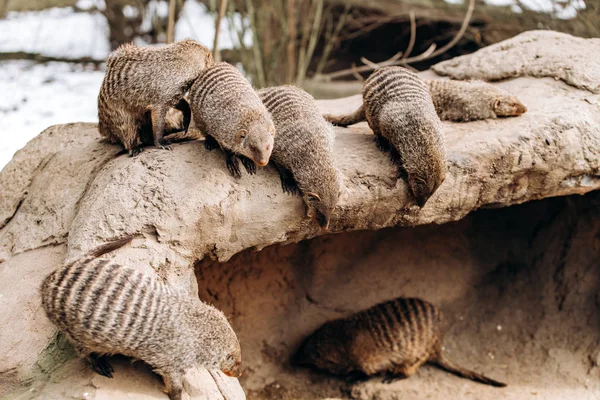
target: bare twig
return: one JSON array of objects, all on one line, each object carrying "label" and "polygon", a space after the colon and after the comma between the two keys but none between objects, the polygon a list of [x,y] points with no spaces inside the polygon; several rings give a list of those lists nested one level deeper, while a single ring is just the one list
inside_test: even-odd
[{"label": "bare twig", "polygon": [[169,3],[169,12],[167,30],[167,44],[173,43],[174,39],[174,35],[175,15],[175,11],[176,7],[175,6],[176,0],[170,0]]},{"label": "bare twig", "polygon": [[227,5],[227,0],[220,0],[218,14],[216,21],[215,28],[215,32],[213,46],[213,55],[215,62],[221,61],[221,57],[220,52],[218,49],[218,42],[221,23],[226,11]]},{"label": "bare twig", "polygon": [[338,22],[330,36],[328,37],[320,59],[315,72],[316,76],[320,74],[324,68],[329,57],[331,51],[334,45],[337,41],[340,33],[345,24],[351,8],[351,4],[346,4],[346,5],[342,14],[339,18]]},{"label": "bare twig", "polygon": [[321,20],[324,2],[324,0],[317,0],[317,8],[315,13],[310,35],[310,39],[307,47],[303,65],[301,67],[297,76],[298,78],[296,84],[301,85],[305,77],[316,46],[317,41],[319,37],[321,25]]},{"label": "bare twig", "polygon": [[[383,62],[379,63],[367,62],[370,64],[356,68],[350,68],[327,74],[320,75],[319,78],[326,80],[330,80],[344,76],[353,75],[358,72],[365,72],[386,66],[397,65],[405,65],[411,63],[422,61],[433,58],[447,51],[455,45],[462,37],[468,28],[469,22],[472,16],[475,5],[475,0],[469,0],[469,5],[460,29],[451,41],[444,46],[435,51],[436,45],[432,44],[424,53],[414,57],[410,57],[398,60],[398,54]],[[368,61],[364,57],[360,59]]]},{"label": "bare twig", "polygon": [[360,75],[356,69],[356,64],[354,63],[352,63],[351,67],[353,70],[353,76],[358,80],[362,82],[363,80],[364,82],[364,78]]},{"label": "bare twig", "polygon": [[250,20],[250,27],[252,31],[253,37],[253,42],[252,49],[254,57],[254,61],[256,70],[256,77],[258,82],[256,82],[259,87],[265,87],[265,77],[262,58],[259,35],[258,34],[256,16],[254,5],[252,0],[246,0],[246,5],[248,12]]},{"label": "bare twig", "polygon": [[407,59],[410,54],[413,50],[416,39],[416,22],[414,10],[409,13],[409,15],[411,27],[409,43],[407,48],[402,57],[402,59]]},{"label": "bare twig", "polygon": [[296,63],[296,48],[297,32],[296,9],[296,0],[287,0],[287,30],[288,34],[287,53],[287,64],[286,81],[291,84],[293,80],[296,73],[295,69]]}]

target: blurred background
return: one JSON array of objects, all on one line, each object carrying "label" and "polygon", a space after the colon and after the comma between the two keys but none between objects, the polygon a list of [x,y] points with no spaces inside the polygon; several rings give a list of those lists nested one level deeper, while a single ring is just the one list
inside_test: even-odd
[{"label": "blurred background", "polygon": [[170,25],[174,27],[174,40],[192,37],[212,49],[219,10],[223,10],[217,45],[221,59],[237,66],[257,88],[287,83],[302,86],[317,98],[337,97],[358,93],[363,79],[378,65],[404,65],[421,71],[440,61],[468,53],[531,29],[551,29],[583,37],[600,37],[600,0],[257,0],[0,0],[0,170],[10,160],[15,152],[44,129],[53,124],[81,121],[97,122],[96,99],[102,79],[107,55],[120,44],[131,42],[142,45],[166,43]]}]

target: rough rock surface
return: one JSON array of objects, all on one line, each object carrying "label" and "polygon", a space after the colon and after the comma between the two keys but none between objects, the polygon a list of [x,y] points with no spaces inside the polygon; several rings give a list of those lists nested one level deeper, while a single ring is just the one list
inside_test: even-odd
[{"label": "rough rock surface", "polygon": [[[530,110],[520,118],[445,124],[449,171],[445,182],[422,210],[412,205],[404,181],[395,181],[395,169],[374,144],[366,123],[336,131],[335,155],[344,175],[345,189],[330,226],[331,233],[368,230],[302,241],[322,234],[314,222],[307,219],[301,197],[282,194],[277,173],[270,167],[236,181],[223,167],[223,154],[206,151],[200,141],[177,144],[171,152],[150,148],[134,158],[119,154],[121,148],[101,142],[95,124],[73,124],[51,127],[33,140],[0,172],[0,354],[0,395],[25,390],[20,398],[167,398],[159,391],[160,383],[142,362],[131,367],[126,360],[117,359],[114,380],[95,375],[76,358],[41,311],[38,288],[44,276],[66,260],[75,258],[104,241],[132,233],[142,234],[131,245],[113,254],[116,260],[155,270],[171,283],[216,304],[228,314],[241,339],[245,369],[242,379],[250,398],[348,397],[394,399],[389,388],[405,388],[440,400],[448,390],[463,398],[481,398],[480,387],[426,367],[416,379],[388,386],[367,385],[340,390],[339,381],[316,374],[294,371],[284,362],[300,338],[324,320],[372,304],[387,297],[417,294],[475,322],[455,322],[449,344],[467,350],[453,352],[459,361],[521,385],[506,392],[485,392],[486,398],[513,398],[521,390],[539,391],[551,399],[546,384],[564,394],[589,398],[597,387],[597,283],[597,214],[567,207],[559,224],[547,219],[559,212],[532,205],[523,215],[509,210],[479,211],[486,222],[474,216],[458,223],[409,229],[403,227],[456,221],[481,208],[497,208],[550,197],[587,193],[600,187],[600,96],[549,78],[522,77],[498,84],[516,94]],[[196,399],[244,398],[237,381],[203,372],[191,375],[188,390]],[[357,97],[319,102],[324,112],[353,112],[361,98]],[[509,339],[497,341],[489,330],[490,322],[508,328]],[[572,200],[587,210],[597,197]],[[522,364],[510,357],[522,352],[532,358]],[[583,231],[562,229],[574,220]],[[501,361],[501,365],[481,356],[489,352]],[[276,243],[300,243],[274,247],[253,253]],[[513,225],[497,232],[494,223]],[[313,315],[300,313],[304,306],[313,308]],[[573,325],[583,320],[587,325],[579,331]],[[273,378],[281,375],[284,386]]]},{"label": "rough rock surface", "polygon": [[472,54],[462,56],[436,64],[431,68],[438,74],[462,80],[467,79],[498,80],[520,76],[549,77],[561,80],[572,86],[588,90],[596,94],[600,93],[600,38],[585,39],[553,31],[528,31],[502,42],[484,48]]}]

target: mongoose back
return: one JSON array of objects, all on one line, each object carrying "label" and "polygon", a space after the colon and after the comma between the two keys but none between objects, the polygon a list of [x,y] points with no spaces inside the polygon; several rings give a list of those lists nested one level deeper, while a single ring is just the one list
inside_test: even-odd
[{"label": "mongoose back", "polygon": [[120,354],[145,361],[164,379],[167,391],[171,400],[181,400],[184,374],[189,367],[203,366],[209,369],[219,369],[229,376],[239,376],[241,372],[241,352],[239,343],[233,330],[222,312],[192,296],[183,294],[158,279],[156,275],[131,267],[121,265],[96,257],[122,246],[133,238],[129,237],[102,246],[81,260],[66,265],[52,273],[44,280],[41,288],[42,304],[47,316],[72,343],[79,355],[88,359],[96,372],[112,378],[112,368],[104,355]]},{"label": "mongoose back", "polygon": [[414,298],[398,298],[387,302],[381,303],[346,318],[327,322],[316,331],[303,343],[295,357],[295,363],[302,365],[310,365],[337,375],[354,375],[371,376],[383,372],[387,373],[385,381],[389,382],[395,378],[405,378],[415,373],[420,366],[426,362],[432,363],[453,374],[493,386],[502,387],[506,385],[477,373],[455,365],[446,358],[442,351],[442,315],[438,308],[427,302]]},{"label": "mongoose back", "polygon": [[251,85],[236,68],[225,62],[220,62],[206,69],[195,82],[190,90],[189,96],[194,122],[206,138],[205,146],[209,151],[220,146],[226,155],[226,164],[231,174],[237,178],[241,177],[238,160],[241,160],[247,171],[251,174],[255,173],[255,165],[266,166],[273,150],[275,127],[270,115]]},{"label": "mongoose back", "polygon": [[[121,143],[132,156],[141,151],[144,144],[152,144],[161,148],[168,148],[168,141],[164,140],[165,118],[169,108],[174,107],[184,112],[184,125],[189,124],[190,112],[187,102],[182,101],[183,96],[203,70],[213,63],[212,55],[207,48],[190,39],[161,47],[139,47],[132,44],[123,44],[108,56],[107,69],[98,98],[99,133],[111,143]],[[152,138],[145,138],[142,133],[144,125],[151,125]]]},{"label": "mongoose back", "polygon": [[302,89],[292,86],[280,86],[258,90],[258,94],[272,116],[277,131],[271,158],[279,172],[284,192],[297,193],[301,194],[310,212],[322,229],[328,229],[330,218],[339,198],[341,189],[341,175],[335,163],[333,155],[333,127],[322,117],[313,97]]},{"label": "mongoose back", "polygon": [[346,126],[366,119],[375,136],[378,147],[384,151],[390,151],[392,160],[399,165],[398,176],[406,178],[409,188],[419,207],[423,207],[427,201],[445,179],[446,171],[446,156],[442,125],[437,115],[427,85],[414,73],[405,68],[393,66],[378,69],[366,80],[362,89],[363,105],[353,114],[341,117],[325,116],[327,120],[341,126]]},{"label": "mongoose back", "polygon": [[467,121],[485,119],[494,119],[498,117],[509,117],[522,115],[528,109],[516,97],[507,91],[495,85],[481,81],[430,80],[426,81],[437,113],[442,120],[461,121]]}]

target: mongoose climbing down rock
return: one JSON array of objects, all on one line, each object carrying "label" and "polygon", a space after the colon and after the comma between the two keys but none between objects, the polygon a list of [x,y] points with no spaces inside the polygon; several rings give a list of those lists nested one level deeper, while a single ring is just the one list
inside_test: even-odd
[{"label": "mongoose climbing down rock", "polygon": [[447,359],[442,350],[442,316],[438,308],[427,302],[414,298],[397,298],[397,299],[379,304],[346,318],[327,322],[315,332],[302,344],[293,361],[299,365],[308,365],[338,375],[345,375],[354,379],[386,372],[385,382],[389,382],[395,378],[405,378],[414,374],[424,362],[432,363],[453,374],[493,386],[502,387],[507,385],[480,374],[455,365]]},{"label": "mongoose climbing down rock", "polygon": [[279,172],[284,192],[301,194],[309,211],[314,217],[321,228],[328,229],[331,216],[341,192],[341,174],[336,166],[333,154],[333,127],[321,115],[313,97],[300,88],[289,86],[281,86],[258,90],[258,94],[272,116],[277,131],[271,159]]},{"label": "mongoose climbing down rock", "polygon": [[410,190],[419,207],[423,207],[444,180],[446,175],[446,155],[441,121],[437,115],[427,85],[414,73],[405,68],[393,66],[378,69],[366,80],[362,90],[363,104],[354,114],[339,117],[326,115],[327,120],[337,125],[346,126],[366,119],[375,136],[377,145],[381,150],[390,152],[392,160],[398,164],[398,177],[406,178]]},{"label": "mongoose climbing down rock", "polygon": [[183,294],[159,280],[156,275],[137,268],[117,264],[97,257],[119,248],[133,240],[131,236],[101,246],[82,259],[66,265],[52,273],[44,280],[41,288],[42,304],[47,316],[72,343],[79,355],[88,359],[96,372],[111,378],[113,371],[105,355],[120,354],[145,361],[164,379],[167,392],[171,400],[181,400],[184,374],[191,367],[200,366],[210,369],[219,369],[229,376],[241,376],[241,349],[235,333],[222,312],[192,296]]},{"label": "mongoose climbing down rock", "polygon": [[269,113],[250,84],[236,68],[224,62],[220,62],[205,70],[196,81],[190,90],[189,98],[191,105],[194,122],[206,138],[205,146],[209,151],[220,146],[225,154],[227,167],[231,174],[237,178],[241,177],[239,162],[241,160],[247,171],[252,174],[256,172],[256,165],[266,166],[273,150],[275,127]]},{"label": "mongoose climbing down rock", "polygon": [[481,81],[427,80],[427,84],[437,113],[442,120],[461,121],[468,121],[486,119],[494,119],[500,117],[513,117],[521,115],[528,110],[514,95],[495,85]]},{"label": "mongoose climbing down rock", "polygon": [[[169,148],[168,143],[164,138],[165,120],[169,108],[175,107],[184,113],[184,125],[186,130],[190,119],[189,105],[182,98],[193,82],[205,68],[213,63],[212,56],[207,48],[192,40],[189,39],[161,47],[139,47],[131,44],[122,45],[109,55],[107,62],[107,69],[98,98],[98,113],[99,123],[98,127],[100,134],[112,143],[121,143],[131,156],[141,151],[144,144],[152,144],[161,148]],[[149,131],[152,135],[144,134]]]}]

